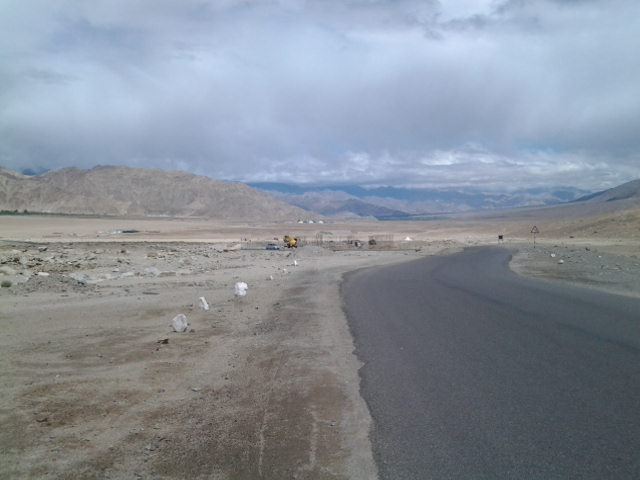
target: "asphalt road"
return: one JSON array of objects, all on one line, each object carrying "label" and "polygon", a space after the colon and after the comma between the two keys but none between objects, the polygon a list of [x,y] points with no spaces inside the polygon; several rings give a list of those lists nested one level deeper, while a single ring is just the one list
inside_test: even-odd
[{"label": "asphalt road", "polygon": [[433,257],[400,265],[363,270],[347,275],[342,287],[343,299],[356,345],[356,354],[365,364],[361,371],[362,392],[373,416],[374,426],[371,437],[381,479],[640,479],[640,300],[519,277],[508,270],[509,250],[485,246],[447,257]]}]

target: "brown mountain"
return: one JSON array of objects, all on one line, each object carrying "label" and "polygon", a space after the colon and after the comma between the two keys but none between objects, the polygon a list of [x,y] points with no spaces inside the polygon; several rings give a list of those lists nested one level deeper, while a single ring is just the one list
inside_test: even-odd
[{"label": "brown mountain", "polygon": [[26,176],[12,171],[0,169],[0,210],[57,213],[112,215],[198,217],[247,221],[285,221],[308,217],[310,212],[286,204],[244,184],[220,181],[179,171],[109,166],[99,166],[89,170],[70,168],[51,171],[37,176]]}]

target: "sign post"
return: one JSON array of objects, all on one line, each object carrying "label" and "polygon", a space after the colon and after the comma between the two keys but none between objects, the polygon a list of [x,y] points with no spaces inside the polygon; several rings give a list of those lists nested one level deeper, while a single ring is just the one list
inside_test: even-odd
[{"label": "sign post", "polygon": [[539,232],[539,230],[535,224],[531,230],[531,234],[533,235],[533,245],[535,249],[536,241],[536,236]]}]

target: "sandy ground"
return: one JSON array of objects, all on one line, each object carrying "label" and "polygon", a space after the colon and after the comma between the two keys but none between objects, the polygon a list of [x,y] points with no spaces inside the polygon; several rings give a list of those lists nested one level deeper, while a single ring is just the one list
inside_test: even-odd
[{"label": "sandy ground", "polygon": [[[85,479],[206,479],[372,479],[377,477],[368,438],[371,419],[359,392],[358,364],[338,294],[342,274],[354,269],[452,252],[469,245],[496,244],[496,232],[508,232],[505,245],[519,248],[511,267],[521,273],[558,281],[569,281],[626,295],[640,296],[640,246],[635,238],[540,238],[535,248],[528,237],[528,224],[405,222],[368,222],[316,225],[234,225],[195,220],[22,217],[0,217],[0,282],[0,308],[1,327],[0,478]],[[289,232],[307,240],[304,246],[295,250],[266,251],[264,244]],[[186,332],[172,332],[170,320],[182,312],[190,323]],[[234,295],[235,282],[247,282],[249,291],[243,298]],[[344,242],[355,239],[366,241],[359,249]],[[198,298],[204,297],[211,309],[201,309]],[[378,240],[372,248],[366,242],[371,236]]]}]

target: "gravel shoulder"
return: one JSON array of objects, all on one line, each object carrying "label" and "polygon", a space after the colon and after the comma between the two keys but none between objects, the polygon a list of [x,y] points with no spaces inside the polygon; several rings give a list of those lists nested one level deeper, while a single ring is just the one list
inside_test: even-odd
[{"label": "gravel shoulder", "polygon": [[510,268],[517,273],[551,281],[565,282],[585,287],[597,289],[615,294],[640,298],[640,245],[635,243],[613,242],[591,242],[583,241],[538,243],[535,247],[530,243],[514,244],[517,250],[510,263]]}]

